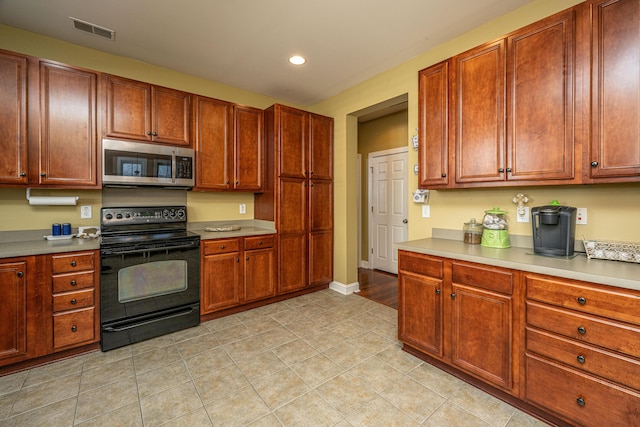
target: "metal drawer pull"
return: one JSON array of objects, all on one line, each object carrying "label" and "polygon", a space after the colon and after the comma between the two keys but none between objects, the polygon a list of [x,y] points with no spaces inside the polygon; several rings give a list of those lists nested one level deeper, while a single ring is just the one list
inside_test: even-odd
[{"label": "metal drawer pull", "polygon": [[440,289],[436,289],[435,293],[438,295],[442,294],[441,293],[441,290]]},{"label": "metal drawer pull", "polygon": [[455,293],[451,293],[450,295],[452,299],[455,299],[456,298],[456,294]]},{"label": "metal drawer pull", "polygon": [[225,245],[221,245],[221,249],[224,249],[225,247]]},{"label": "metal drawer pull", "polygon": [[74,325],[71,327],[71,331],[73,332],[76,332],[77,331],[77,327],[78,326]]},{"label": "metal drawer pull", "polygon": [[76,262],[77,261],[72,261],[71,264],[72,267],[75,267],[77,265]]},{"label": "metal drawer pull", "polygon": [[76,286],[77,284],[76,280],[71,280],[70,285],[72,286]]},{"label": "metal drawer pull", "polygon": [[586,403],[584,399],[582,398],[577,398],[576,400],[577,404],[581,407],[584,407]]},{"label": "metal drawer pull", "polygon": [[585,363],[585,359],[586,360],[584,356],[582,355],[578,355],[577,357],[577,361],[582,364]]},{"label": "metal drawer pull", "polygon": [[586,334],[586,328],[582,326],[581,326],[577,328],[578,333],[580,333],[582,335]]},{"label": "metal drawer pull", "polygon": [[586,304],[586,298],[582,297],[578,297],[577,300],[578,303],[582,305]]},{"label": "metal drawer pull", "polygon": [[24,273],[21,271],[19,271],[16,273],[18,278],[19,276],[20,278],[24,276]]},{"label": "metal drawer pull", "polygon": [[262,245],[264,243],[261,241],[259,241],[259,245]]},{"label": "metal drawer pull", "polygon": [[73,305],[75,305],[77,302],[78,301],[74,298],[69,302]]}]

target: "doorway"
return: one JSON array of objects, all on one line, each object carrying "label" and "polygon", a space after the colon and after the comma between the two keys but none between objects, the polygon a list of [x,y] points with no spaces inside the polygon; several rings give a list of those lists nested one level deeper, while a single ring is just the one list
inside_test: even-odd
[{"label": "doorway", "polygon": [[408,162],[408,151],[406,147],[381,151],[369,154],[367,164],[368,178],[369,250],[369,268],[383,271],[394,274],[398,273],[398,261],[397,252],[394,248],[394,243],[407,240],[408,220],[407,206],[408,196],[407,178]]}]

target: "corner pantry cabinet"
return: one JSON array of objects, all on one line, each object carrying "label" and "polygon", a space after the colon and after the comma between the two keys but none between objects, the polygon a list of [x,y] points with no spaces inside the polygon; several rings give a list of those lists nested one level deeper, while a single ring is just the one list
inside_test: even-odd
[{"label": "corner pantry cabinet", "polygon": [[190,133],[191,97],[189,93],[110,75],[105,75],[106,109],[106,136],[110,137],[136,140],[182,146],[191,146]]},{"label": "corner pantry cabinet", "polygon": [[282,105],[276,104],[265,111],[266,165],[266,176],[264,193],[256,195],[255,218],[275,222],[278,233],[278,263],[279,293],[286,293],[311,287],[328,285],[333,276],[333,119]]}]

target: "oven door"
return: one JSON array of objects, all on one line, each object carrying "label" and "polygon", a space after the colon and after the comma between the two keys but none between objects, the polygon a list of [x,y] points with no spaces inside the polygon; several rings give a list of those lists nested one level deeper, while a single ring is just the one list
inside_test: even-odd
[{"label": "oven door", "polygon": [[101,324],[105,324],[142,316],[190,305],[198,304],[200,299],[200,261],[199,238],[168,242],[164,245],[150,244],[145,247],[115,247],[101,248]]}]

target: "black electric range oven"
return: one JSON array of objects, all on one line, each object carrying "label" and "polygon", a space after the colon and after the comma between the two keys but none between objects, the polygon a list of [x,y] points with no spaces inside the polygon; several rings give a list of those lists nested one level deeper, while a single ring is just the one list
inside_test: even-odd
[{"label": "black electric range oven", "polygon": [[101,282],[101,348],[105,351],[194,326],[199,325],[200,277],[200,237],[186,230],[186,206],[162,207],[101,208],[100,278]]}]

